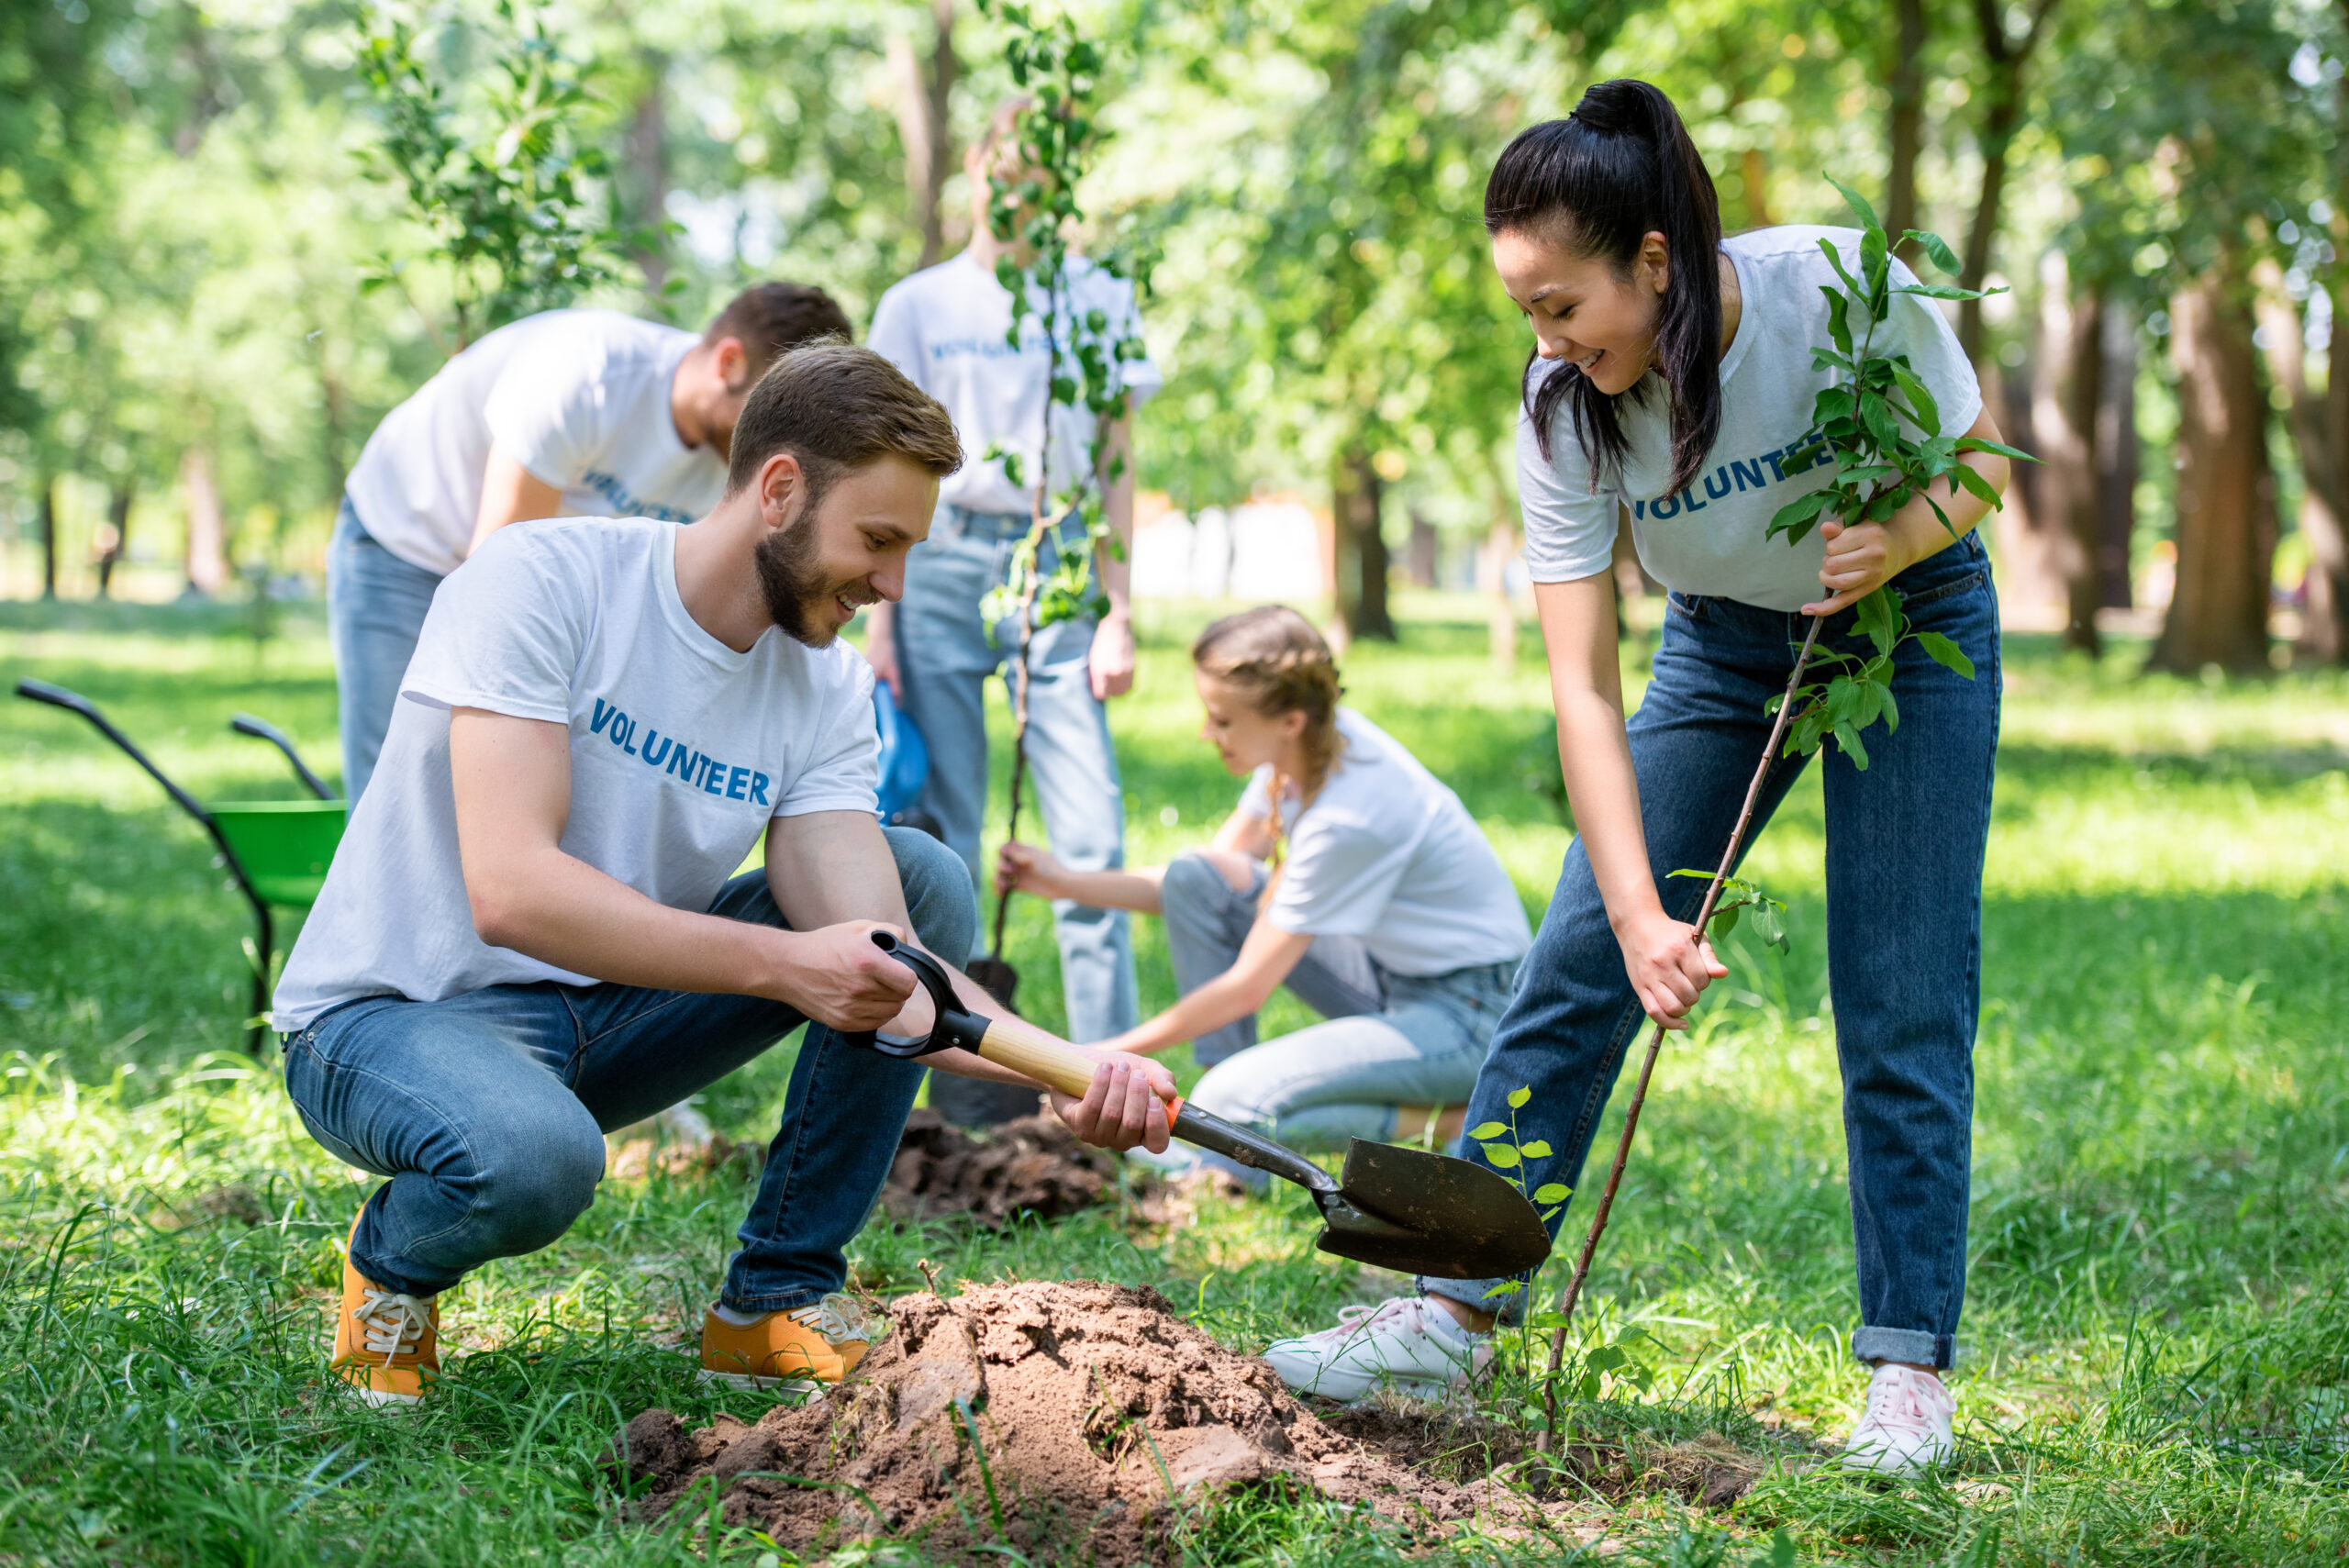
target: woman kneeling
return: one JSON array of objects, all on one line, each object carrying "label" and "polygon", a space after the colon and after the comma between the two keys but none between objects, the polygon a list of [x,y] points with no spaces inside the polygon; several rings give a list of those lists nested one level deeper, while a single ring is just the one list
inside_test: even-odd
[{"label": "woman kneeling", "polygon": [[[1160,868],[1077,873],[1026,843],[1006,844],[997,863],[998,887],[1163,916],[1181,1001],[1101,1048],[1152,1053],[1189,1040],[1208,1072],[1191,1095],[1196,1105],[1306,1151],[1341,1151],[1351,1138],[1385,1141],[1422,1138],[1441,1107],[1465,1102],[1531,940],[1529,922],[1504,867],[1456,795],[1387,733],[1340,702],[1339,674],[1326,641],[1293,609],[1267,606],[1217,621],[1194,644],[1195,682],[1207,716],[1201,735],[1249,786],[1212,842]],[[1257,1012],[1281,984],[1330,1021],[1257,1045]],[[1262,1174],[1183,1145],[1174,1156],[1261,1184]],[[1457,1130],[1457,1112],[1432,1132],[1446,1142]]]}]

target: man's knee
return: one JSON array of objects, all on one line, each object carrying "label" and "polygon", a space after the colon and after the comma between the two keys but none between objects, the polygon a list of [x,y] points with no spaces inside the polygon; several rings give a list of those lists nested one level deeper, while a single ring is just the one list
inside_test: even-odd
[{"label": "man's knee", "polygon": [[564,1114],[514,1119],[501,1129],[492,1147],[478,1151],[487,1156],[487,1170],[475,1178],[468,1218],[477,1239],[496,1255],[512,1256],[536,1251],[556,1241],[591,1205],[605,1169],[605,1141],[591,1115],[574,1101]]},{"label": "man's knee", "polygon": [[883,828],[894,856],[915,938],[924,948],[956,965],[963,963],[974,950],[977,935],[978,906],[970,872],[961,858],[941,841],[917,829],[889,827]]}]

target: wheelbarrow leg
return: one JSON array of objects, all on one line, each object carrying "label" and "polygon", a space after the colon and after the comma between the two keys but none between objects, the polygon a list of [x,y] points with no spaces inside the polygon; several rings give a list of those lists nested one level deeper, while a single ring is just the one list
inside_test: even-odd
[{"label": "wheelbarrow leg", "polygon": [[273,926],[269,906],[240,881],[256,913],[259,933],[251,1020],[248,1031],[251,1038],[251,1053],[258,1058],[263,1056],[272,1030],[268,1016],[271,1006],[271,974],[273,964]]}]

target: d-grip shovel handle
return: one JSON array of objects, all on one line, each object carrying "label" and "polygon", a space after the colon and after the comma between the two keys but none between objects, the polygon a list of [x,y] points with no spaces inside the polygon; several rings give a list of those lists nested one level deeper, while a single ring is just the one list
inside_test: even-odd
[{"label": "d-grip shovel handle", "polygon": [[[908,1060],[956,1046],[1081,1099],[1088,1090],[1098,1061],[1015,1020],[980,1017],[964,1009],[941,965],[884,930],[874,930],[871,937],[877,948],[910,968],[933,1002],[937,1020],[928,1037],[897,1037],[874,1031],[847,1034],[848,1042]],[[1336,1192],[1339,1184],[1331,1175],[1286,1146],[1187,1105],[1181,1106],[1172,1127],[1174,1136],[1323,1194]]]}]

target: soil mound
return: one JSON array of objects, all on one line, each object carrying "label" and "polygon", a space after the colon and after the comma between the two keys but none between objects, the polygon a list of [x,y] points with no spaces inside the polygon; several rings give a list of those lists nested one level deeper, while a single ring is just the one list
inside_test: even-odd
[{"label": "soil mound", "polygon": [[1117,1176],[1115,1157],[1080,1142],[1057,1118],[1040,1114],[1003,1123],[978,1136],[949,1124],[933,1110],[918,1107],[909,1116],[883,1198],[889,1215],[901,1220],[961,1216],[991,1229],[1001,1229],[1014,1215],[1026,1210],[1048,1220],[1064,1217],[1114,1196]]},{"label": "soil mound", "polygon": [[684,1499],[706,1508],[715,1485],[728,1523],[754,1525],[796,1551],[880,1536],[919,1537],[928,1551],[960,1557],[999,1541],[1025,1552],[1074,1552],[1105,1563],[1172,1561],[1183,1515],[1202,1495],[1220,1488],[1283,1483],[1437,1529],[1481,1515],[1497,1522],[1532,1523],[1550,1512],[1485,1479],[1465,1484],[1417,1472],[1337,1432],[1295,1401],[1264,1362],[1235,1354],[1177,1318],[1157,1292],[1091,1282],[1009,1284],[974,1289],[952,1301],[920,1294],[892,1304],[893,1331],[828,1400],[689,1432],[670,1411],[648,1410],[628,1424],[606,1461],[655,1518]]}]

